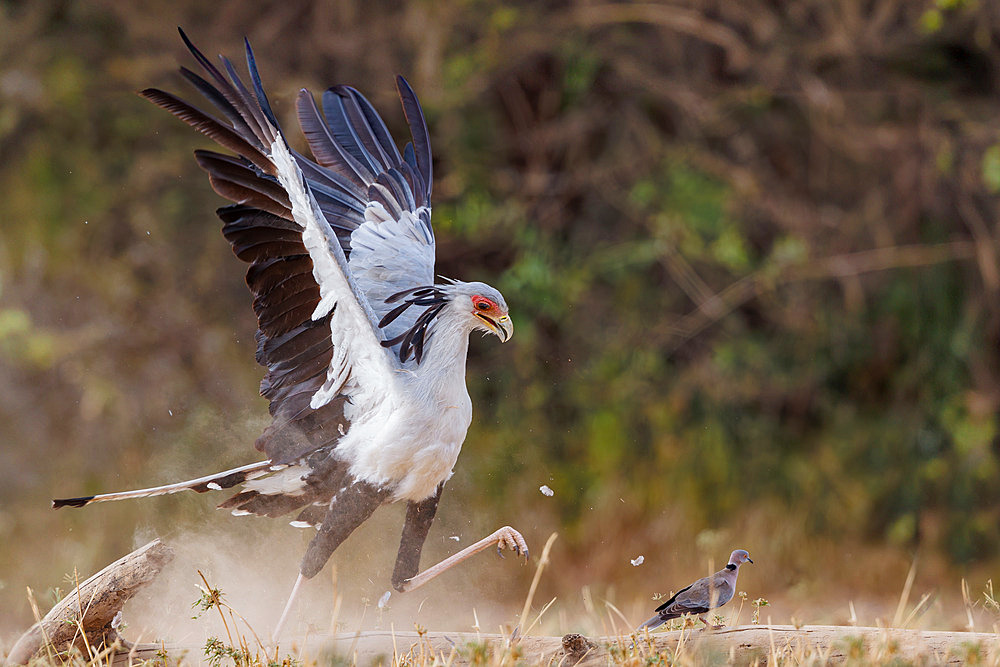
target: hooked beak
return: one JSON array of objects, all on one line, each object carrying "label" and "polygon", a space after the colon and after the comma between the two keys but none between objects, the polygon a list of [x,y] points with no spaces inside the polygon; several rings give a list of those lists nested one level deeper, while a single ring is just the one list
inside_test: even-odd
[{"label": "hooked beak", "polygon": [[474,314],[482,320],[489,330],[495,334],[499,338],[502,343],[510,339],[513,333],[513,325],[509,315],[504,315],[496,320],[479,313]]}]

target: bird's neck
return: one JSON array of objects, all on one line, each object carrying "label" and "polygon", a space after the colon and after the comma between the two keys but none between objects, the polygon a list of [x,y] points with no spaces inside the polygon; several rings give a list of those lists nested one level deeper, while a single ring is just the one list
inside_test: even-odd
[{"label": "bird's neck", "polygon": [[424,357],[421,363],[412,367],[414,377],[427,395],[445,401],[452,395],[467,395],[465,384],[466,364],[469,342],[470,328],[466,323],[442,317],[432,326]]},{"label": "bird's neck", "polygon": [[732,563],[728,563],[730,564],[727,564],[725,569],[729,571],[734,571],[738,569],[737,565]]}]

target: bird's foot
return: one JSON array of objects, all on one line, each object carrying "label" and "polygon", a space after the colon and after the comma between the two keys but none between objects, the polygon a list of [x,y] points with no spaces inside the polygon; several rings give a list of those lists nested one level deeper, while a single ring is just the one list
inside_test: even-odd
[{"label": "bird's foot", "polygon": [[715,631],[720,630],[725,628],[725,625],[718,625],[711,623],[703,616],[699,616],[698,618],[705,626],[702,630]]},{"label": "bird's foot", "polygon": [[497,552],[500,557],[504,559],[503,552],[504,548],[508,548],[515,552],[518,556],[524,556],[526,563],[529,558],[529,551],[525,540],[521,534],[516,530],[509,526],[504,526],[496,531],[493,536],[497,541]]},{"label": "bird's foot", "polygon": [[529,554],[526,542],[519,532],[508,526],[504,526],[488,536],[424,571],[402,582],[397,588],[400,592],[409,592],[423,585],[448,569],[477,553],[488,549],[495,544],[501,557],[504,548],[509,548],[520,556],[524,556],[526,562]]}]

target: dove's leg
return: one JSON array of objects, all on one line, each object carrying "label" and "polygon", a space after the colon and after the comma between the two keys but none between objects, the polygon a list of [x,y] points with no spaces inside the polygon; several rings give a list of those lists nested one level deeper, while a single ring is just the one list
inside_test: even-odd
[{"label": "dove's leg", "polygon": [[[519,555],[524,555],[526,562],[529,554],[527,544],[519,532],[508,526],[504,526],[485,538],[424,571],[408,579],[400,580],[398,585],[394,574],[394,587],[401,592],[411,591],[425,584],[442,573],[473,555],[490,547],[496,545],[498,553],[502,556],[502,548],[509,548]],[[397,574],[399,574],[400,561],[397,559]],[[412,561],[414,571],[418,561]],[[410,512],[408,508],[407,519],[409,520]],[[406,535],[406,529],[404,529],[404,540]],[[400,558],[404,557],[401,552]]]},{"label": "dove's leg", "polygon": [[722,625],[716,625],[709,622],[706,618],[704,614],[697,617],[704,623],[706,627],[705,629],[716,630],[722,629],[725,627]]}]

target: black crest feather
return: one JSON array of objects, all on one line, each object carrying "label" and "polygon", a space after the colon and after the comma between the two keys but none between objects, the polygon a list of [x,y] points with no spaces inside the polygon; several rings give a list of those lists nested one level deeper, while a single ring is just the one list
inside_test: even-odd
[{"label": "black crest feather", "polygon": [[380,320],[379,327],[383,328],[395,320],[404,312],[412,306],[427,306],[411,327],[396,337],[382,342],[383,347],[391,347],[400,343],[399,355],[400,361],[405,363],[412,353],[418,365],[422,359],[424,346],[429,338],[428,328],[449,300],[445,292],[436,286],[420,286],[393,294],[386,299],[384,303],[394,303],[402,299],[402,303],[393,309]]}]

